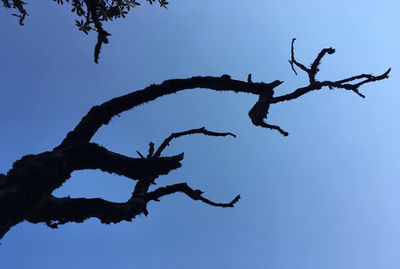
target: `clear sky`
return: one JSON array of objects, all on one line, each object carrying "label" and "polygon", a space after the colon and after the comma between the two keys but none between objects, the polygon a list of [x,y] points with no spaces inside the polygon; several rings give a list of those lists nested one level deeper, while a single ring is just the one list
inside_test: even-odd
[{"label": "clear sky", "polygon": [[[160,203],[150,203],[148,217],[138,217],[135,221],[106,226],[93,219],[81,224],[67,224],[54,231],[44,225],[19,224],[5,236],[0,247],[1,268],[267,268],[275,269],[344,268],[400,269],[400,170],[399,165],[400,71],[400,3],[396,0],[318,0],[290,1],[286,0],[220,1],[171,0],[168,11],[143,3],[127,18],[105,26],[112,34],[110,44],[103,47],[99,65],[95,65],[92,58],[95,34],[87,36],[77,31],[68,5],[59,6],[51,1],[30,1],[28,7],[30,14],[22,28],[8,10],[0,8],[0,172],[7,172],[14,161],[22,156],[52,149],[92,106],[112,98],[170,78],[183,78],[195,75],[215,75],[230,74],[233,78],[245,80],[251,71],[254,81],[285,80],[277,93],[283,93],[308,83],[304,74],[294,75],[288,63],[291,38],[297,37],[296,54],[298,59],[308,66],[321,48],[333,46],[337,53],[324,58],[318,78],[334,80],[361,73],[381,73],[392,66],[391,79],[364,86],[361,90],[368,98],[362,99],[351,92],[324,89],[293,101],[273,106],[270,111],[270,123],[279,125],[291,134],[284,138],[276,132],[252,126],[247,114],[257,97],[250,95],[193,90],[166,97],[123,114],[98,132],[93,141],[126,155],[135,156],[136,149],[145,152],[149,141],[159,143],[172,132],[205,126],[213,131],[231,131],[238,135],[237,139],[197,136],[185,137],[173,143],[166,152],[171,155],[185,151],[184,167],[158,179],[158,186],[183,182],[205,191],[205,196],[216,201],[229,201],[239,193],[243,199],[232,209],[214,208],[178,194],[163,198]],[[55,196],[100,197],[113,201],[123,201],[129,198],[134,183],[124,178],[94,171],[75,172],[70,180],[55,192]]]}]

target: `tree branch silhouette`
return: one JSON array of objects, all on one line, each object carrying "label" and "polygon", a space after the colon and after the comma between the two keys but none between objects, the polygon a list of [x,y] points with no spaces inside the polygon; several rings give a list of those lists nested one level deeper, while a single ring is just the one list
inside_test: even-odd
[{"label": "tree branch silhouette", "polygon": [[[173,133],[164,140],[156,150],[154,143],[150,142],[147,157],[138,151],[139,158],[134,158],[110,151],[90,140],[103,125],[108,124],[112,118],[125,111],[167,95],[190,89],[204,89],[217,91],[243,93],[256,95],[258,99],[248,113],[252,123],[257,126],[277,131],[286,137],[288,133],[276,125],[272,125],[266,122],[270,106],[281,102],[296,99],[307,93],[324,87],[350,90],[363,97],[359,90],[362,85],[388,78],[389,69],[381,75],[361,74],[335,81],[318,81],[316,77],[320,63],[325,55],[335,53],[333,48],[322,49],[309,68],[297,61],[294,56],[294,38],[292,42],[290,63],[294,72],[297,66],[309,76],[309,85],[295,89],[291,93],[280,96],[274,96],[274,89],[283,83],[280,79],[270,83],[253,82],[250,74],[246,81],[236,80],[225,74],[220,77],[206,76],[196,76],[191,78],[167,80],[157,85],[153,84],[145,88],[110,100],[100,105],[92,107],[71,132],[69,132],[61,143],[52,150],[34,155],[28,155],[15,162],[6,175],[0,174],[0,239],[4,236],[11,227],[25,220],[34,223],[44,223],[53,228],[68,222],[82,222],[89,218],[96,217],[103,223],[115,223],[125,220],[130,221],[140,214],[148,215],[147,204],[151,201],[157,201],[162,197],[180,192],[195,200],[217,207],[233,207],[241,196],[237,196],[230,203],[216,203],[202,196],[203,191],[192,189],[186,182],[158,188],[152,192],[148,190],[160,175],[166,175],[171,171],[180,167],[184,156],[183,153],[171,156],[161,156],[164,150],[173,140],[186,135],[199,134],[218,137],[235,136],[234,133],[210,131],[204,127]],[[64,197],[58,198],[52,196],[52,192],[68,180],[72,172],[85,169],[96,169],[130,178],[136,182],[131,198],[123,203],[116,203],[97,198],[93,199]]]}]

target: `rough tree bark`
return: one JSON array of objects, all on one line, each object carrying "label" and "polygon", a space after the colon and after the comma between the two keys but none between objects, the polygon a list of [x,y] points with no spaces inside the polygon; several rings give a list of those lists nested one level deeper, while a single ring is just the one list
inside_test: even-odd
[{"label": "rough tree bark", "polygon": [[[362,74],[335,81],[319,81],[316,77],[321,59],[327,54],[334,54],[334,49],[330,48],[322,49],[309,68],[297,61],[294,55],[294,38],[292,42],[290,64],[296,74],[295,66],[305,72],[309,78],[309,84],[294,90],[288,94],[274,97],[274,89],[284,82],[277,80],[270,83],[252,82],[250,73],[246,81],[234,80],[228,74],[217,77],[210,76],[168,80],[108,101],[98,106],[92,107],[75,128],[66,137],[54,150],[34,155],[28,155],[15,162],[6,175],[0,174],[0,240],[15,225],[25,220],[32,223],[44,223],[53,229],[68,222],[82,222],[91,217],[97,218],[103,223],[117,223],[123,220],[130,221],[140,214],[148,215],[147,204],[151,201],[158,201],[161,197],[178,192],[185,193],[188,197],[216,207],[233,207],[241,196],[236,196],[230,203],[217,203],[204,198],[201,191],[192,189],[186,182],[158,188],[149,192],[149,187],[160,176],[180,167],[183,153],[172,156],[160,156],[172,140],[185,135],[200,134],[211,136],[236,136],[230,132],[222,133],[209,131],[203,127],[172,134],[156,149],[151,141],[147,157],[138,151],[139,158],[128,157],[111,151],[90,141],[101,126],[108,124],[111,119],[123,112],[163,96],[185,90],[202,88],[217,91],[226,91],[258,95],[258,100],[250,110],[248,114],[254,125],[275,130],[286,137],[288,133],[276,125],[272,125],[266,122],[270,105],[298,98],[307,93],[327,87],[349,90],[364,98],[358,88],[367,83],[382,80],[388,77],[390,69],[380,75]],[[56,198],[51,193],[70,178],[72,172],[83,169],[99,169],[103,171],[127,177],[137,182],[130,199],[123,203],[116,203],[97,198],[93,199],[79,198]]]}]

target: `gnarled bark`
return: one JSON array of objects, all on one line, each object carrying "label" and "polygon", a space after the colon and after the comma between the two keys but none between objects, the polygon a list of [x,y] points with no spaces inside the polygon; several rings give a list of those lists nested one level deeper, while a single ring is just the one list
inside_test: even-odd
[{"label": "gnarled bark", "polygon": [[[185,135],[200,134],[211,136],[236,136],[229,132],[220,133],[207,130],[203,127],[171,134],[155,149],[154,144],[150,142],[149,150],[146,157],[138,151],[139,159],[112,152],[90,141],[100,127],[109,123],[112,118],[123,112],[166,95],[190,89],[205,89],[258,95],[259,99],[250,110],[248,114],[253,125],[276,130],[287,137],[288,133],[278,126],[266,122],[270,106],[285,101],[296,99],[307,93],[324,87],[350,90],[362,97],[359,88],[364,84],[388,78],[389,70],[380,75],[362,74],[335,81],[318,81],[316,77],[319,65],[324,56],[336,52],[331,48],[322,49],[309,68],[297,61],[294,56],[294,40],[293,38],[290,63],[293,70],[296,74],[295,65],[309,76],[309,85],[295,89],[291,93],[280,96],[274,96],[274,89],[284,82],[278,80],[268,83],[261,82],[253,83],[249,73],[247,81],[233,80],[228,74],[217,77],[210,76],[168,80],[108,101],[98,106],[94,106],[90,110],[60,144],[51,151],[26,156],[14,163],[12,169],[5,175],[0,174],[0,239],[13,226],[25,220],[34,223],[42,222],[53,228],[68,222],[81,222],[92,217],[98,218],[102,223],[115,223],[125,220],[130,221],[139,214],[148,214],[147,205],[150,201],[158,201],[161,197],[178,192],[185,193],[188,197],[216,207],[233,207],[240,197],[239,195],[229,203],[216,203],[202,196],[202,191],[192,189],[185,183],[162,187],[150,192],[149,188],[160,175],[166,175],[172,170],[180,167],[183,153],[174,156],[162,157],[162,153],[172,140]],[[127,177],[137,182],[130,199],[123,203],[113,203],[102,199],[70,198],[56,198],[50,194],[69,179],[72,172],[84,169],[95,169]]]}]

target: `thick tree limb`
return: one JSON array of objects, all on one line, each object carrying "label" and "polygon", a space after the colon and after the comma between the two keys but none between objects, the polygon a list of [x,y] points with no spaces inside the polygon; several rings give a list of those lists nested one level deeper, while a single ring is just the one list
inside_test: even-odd
[{"label": "thick tree limb", "polygon": [[265,128],[276,130],[284,136],[288,136],[288,132],[287,132],[283,130],[278,126],[269,124],[264,121],[268,118],[267,117],[272,99],[273,93],[265,93],[259,95],[259,98],[255,105],[252,107],[248,114],[252,122],[255,126],[259,126]]},{"label": "thick tree limb", "polygon": [[127,221],[131,221],[136,216],[142,213],[144,203],[138,203],[133,201],[129,201],[124,203],[117,203],[108,201],[98,198],[89,199],[85,198],[71,198],[67,197],[63,198],[57,198],[52,195],[40,202],[42,203],[25,219],[32,223],[45,223],[52,228],[56,228],[60,225],[70,222],[75,222],[80,223],[85,221],[86,219],[94,217],[99,219],[103,223],[107,224],[120,222],[124,220]]},{"label": "thick tree limb", "polygon": [[131,158],[108,150],[94,143],[88,143],[82,144],[73,145],[60,151],[64,154],[69,166],[71,170],[94,169],[99,169],[105,172],[113,173],[133,179],[137,180],[146,177],[155,177],[169,173],[171,170],[179,168],[181,166],[180,162],[183,158],[183,153],[172,157],[146,158]]},{"label": "thick tree limb", "polygon": [[[227,91],[247,93],[258,95],[259,99],[249,112],[249,115],[254,125],[266,128],[275,129],[285,136],[289,134],[278,126],[266,123],[267,116],[270,104],[291,100],[299,97],[309,92],[320,89],[326,86],[330,88],[339,88],[353,91],[362,97],[364,96],[360,94],[358,88],[364,84],[388,78],[389,69],[381,75],[377,76],[363,74],[336,81],[317,81],[315,77],[319,70],[318,68],[323,57],[327,54],[333,54],[335,50],[331,48],[322,49],[309,68],[298,62],[294,56],[294,38],[292,41],[291,58],[290,63],[295,72],[294,65],[298,67],[308,74],[310,83],[308,86],[298,88],[291,93],[282,96],[274,97],[274,89],[282,83],[282,81],[276,80],[271,83],[244,81],[234,80],[228,75],[224,75],[220,77],[194,77],[186,79],[178,79],[168,80],[158,85],[152,85],[142,90],[136,91],[120,97],[115,98],[98,106],[93,107],[74,129],[67,136],[57,148],[62,148],[69,144],[77,142],[89,142],[93,136],[102,125],[106,125],[115,116],[130,109],[163,96],[185,90],[199,88],[220,91]],[[361,82],[350,84],[357,79],[363,79]]]},{"label": "thick tree limb", "polygon": [[194,77],[186,79],[178,79],[168,80],[158,85],[152,85],[142,90],[136,91],[120,97],[115,98],[98,106],[93,107],[88,113],[80,122],[73,131],[69,132],[67,136],[64,140],[57,148],[63,147],[71,143],[78,142],[88,142],[102,125],[108,124],[113,117],[123,112],[131,109],[137,106],[154,100],[160,97],[185,90],[198,88],[207,89],[218,91],[227,91],[249,93],[258,95],[265,92],[272,93],[274,88],[283,82],[275,81],[271,83],[249,83],[242,81],[231,79],[227,74],[220,77]]},{"label": "thick tree limb", "polygon": [[45,223],[52,228],[56,228],[60,225],[70,222],[75,222],[80,223],[85,221],[86,219],[94,217],[99,219],[103,223],[109,224],[124,221],[130,221],[140,214],[148,214],[146,207],[148,202],[153,201],[159,201],[160,198],[177,192],[182,192],[194,200],[199,200],[214,207],[234,207],[235,203],[240,199],[240,195],[236,196],[230,203],[216,203],[202,196],[203,191],[191,189],[186,183],[176,184],[159,188],[154,191],[139,196],[134,194],[127,202],[121,203],[110,202],[99,198],[90,199],[84,198],[57,198],[51,195],[41,201],[37,208],[30,213],[25,219],[32,223]]},{"label": "thick tree limb", "polygon": [[70,176],[73,171],[85,169],[99,169],[106,172],[113,173],[131,178],[137,180],[148,177],[155,178],[181,166],[180,162],[183,158],[183,153],[172,157],[162,157],[147,159],[140,159],[132,158],[112,152],[94,143],[87,143],[85,144],[77,144],[71,145],[60,150],[56,150],[35,155],[29,155],[14,163],[12,169],[8,172],[6,176],[0,176],[0,238],[13,226],[22,221],[34,210],[41,201],[50,195],[54,190],[62,185]]}]

